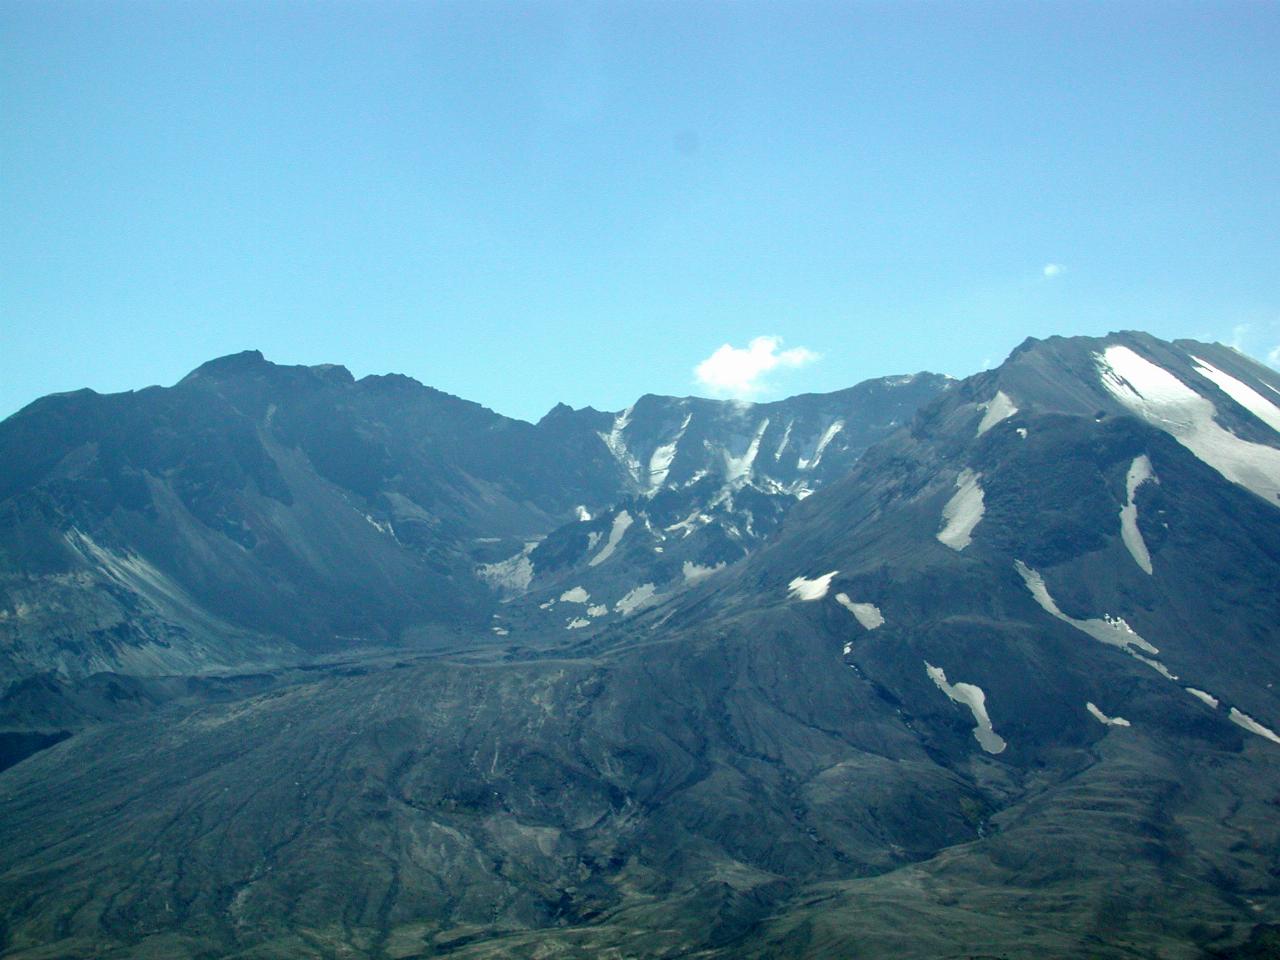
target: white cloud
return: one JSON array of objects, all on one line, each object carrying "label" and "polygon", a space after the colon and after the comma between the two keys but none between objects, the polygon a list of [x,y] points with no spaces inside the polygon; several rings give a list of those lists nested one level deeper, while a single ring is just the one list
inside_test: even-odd
[{"label": "white cloud", "polygon": [[738,348],[725,343],[694,368],[695,376],[700,384],[716,394],[735,397],[752,397],[766,388],[763,377],[776,368],[798,368],[820,359],[818,354],[803,347],[780,350],[782,339],[776,336],[761,336],[753,339],[746,348]]},{"label": "white cloud", "polygon": [[1046,263],[1042,269],[1042,274],[1045,279],[1053,279],[1063,274],[1065,268],[1062,264],[1054,263]]},{"label": "white cloud", "polygon": [[1276,345],[1267,355],[1267,360],[1270,365],[1280,367],[1280,345]]}]

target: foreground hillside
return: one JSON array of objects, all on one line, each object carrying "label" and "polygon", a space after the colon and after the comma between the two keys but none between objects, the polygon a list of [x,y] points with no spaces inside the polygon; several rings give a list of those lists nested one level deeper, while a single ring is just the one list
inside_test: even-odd
[{"label": "foreground hillside", "polygon": [[[150,679],[120,686],[129,717],[111,722],[106,688],[23,686],[28,712],[60,696],[78,732],[0,773],[0,957],[1071,957],[1254,958],[1274,955],[1280,922],[1280,376],[1222,347],[1125,335],[1026,342],[1004,365],[947,389],[786,514],[759,546],[626,614],[529,642],[482,627],[434,650],[352,654],[288,671],[269,670],[184,685]],[[627,549],[666,547],[649,526]],[[620,587],[619,580],[580,585],[587,594]],[[608,562],[633,570],[620,541]]]}]

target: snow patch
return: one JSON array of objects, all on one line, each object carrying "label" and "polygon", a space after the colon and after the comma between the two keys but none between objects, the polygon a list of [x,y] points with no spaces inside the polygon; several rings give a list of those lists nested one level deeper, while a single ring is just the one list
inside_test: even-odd
[{"label": "snow patch", "polygon": [[598,604],[596,605],[592,605],[587,608],[587,615],[594,618],[602,617],[608,614],[608,605]]},{"label": "snow patch", "polygon": [[1002,391],[997,391],[996,395],[989,401],[980,405],[985,413],[977,429],[977,436],[981,436],[997,424],[1017,413],[1018,409],[1009,396]]},{"label": "snow patch", "polygon": [[1164,664],[1159,661],[1131,651],[1131,655],[1136,659],[1146,664],[1170,681],[1177,681],[1178,677],[1170,672]]},{"label": "snow patch", "polygon": [[789,583],[790,599],[805,601],[811,601],[820,599],[826,596],[832,579],[840,571],[835,570],[811,580],[803,577],[796,577]]},{"label": "snow patch", "polygon": [[728,484],[735,485],[740,485],[750,480],[753,465],[758,453],[762,437],[769,424],[769,419],[765,418],[757,427],[750,441],[746,452],[740,457],[733,457],[727,450],[721,450],[725,467],[725,479]]},{"label": "snow patch", "polygon": [[1215,404],[1197,393],[1172,374],[1124,346],[1114,345],[1095,357],[1103,386],[1123,405],[1136,415],[1168,433],[1197,457],[1229,480],[1247,488],[1274,505],[1280,505],[1280,449],[1244,440],[1217,423]]},{"label": "snow patch", "polygon": [[567,623],[566,629],[579,629],[588,626],[592,622],[588,619],[582,618],[576,618]]},{"label": "snow patch", "polygon": [[1121,717],[1107,717],[1093,702],[1086,702],[1086,710],[1093,716],[1100,722],[1108,726],[1118,726],[1127,727],[1131,726],[1130,722],[1126,719]]},{"label": "snow patch", "polygon": [[619,464],[623,466],[634,481],[639,482],[641,467],[639,462],[626,446],[623,433],[630,424],[634,404],[617,415],[608,434],[601,433],[597,434],[605,444],[610,453]]},{"label": "snow patch", "polygon": [[534,564],[529,556],[539,541],[528,541],[521,552],[505,560],[490,564],[483,564],[476,568],[476,575],[493,587],[509,593],[521,593],[527,591],[534,575]]},{"label": "snow patch", "polygon": [[1248,715],[1233,707],[1229,711],[1229,720],[1246,730],[1280,745],[1280,737],[1272,730],[1258,722]]},{"label": "snow patch", "polygon": [[885,621],[880,609],[874,604],[852,601],[846,593],[841,592],[835,595],[835,600],[852,613],[859,623],[867,630],[873,630],[883,625]]},{"label": "snow patch", "polygon": [[589,562],[589,566],[597,566],[609,558],[614,552],[626,531],[633,524],[633,519],[627,511],[623,509],[614,519],[606,543],[600,550]]},{"label": "snow patch", "polygon": [[938,540],[953,550],[962,551],[972,542],[972,532],[982,519],[985,511],[984,496],[980,482],[981,476],[966,468],[960,473],[955,482],[957,491],[944,507],[942,512],[943,526],[936,535]]},{"label": "snow patch", "polygon": [[797,465],[798,470],[811,470],[817,467],[826,448],[838,433],[844,428],[845,424],[843,420],[836,420],[829,425],[820,438],[813,453],[812,458],[798,458]]},{"label": "snow patch", "polygon": [[693,415],[691,410],[685,417],[675,436],[671,441],[656,448],[651,456],[648,471],[648,495],[653,496],[662,486],[666,480],[680,441],[683,437]]},{"label": "snow patch", "polygon": [[1280,408],[1251,387],[1212,365],[1199,357],[1192,356],[1197,372],[1213,382],[1234,401],[1276,431],[1280,433]]},{"label": "snow patch", "polygon": [[711,522],[711,518],[695,508],[691,514],[682,521],[664,528],[664,532],[671,533],[682,531],[682,538],[687,537],[697,529],[697,527]]},{"label": "snow patch", "polygon": [[1122,540],[1136,563],[1149,575],[1153,573],[1153,569],[1150,555],[1137,523],[1137,507],[1134,499],[1137,489],[1145,482],[1159,482],[1155,476],[1148,456],[1144,454],[1133,460],[1126,477],[1126,489],[1127,501],[1120,511]]},{"label": "snow patch", "polygon": [[389,521],[385,522],[378,520],[371,515],[367,513],[363,515],[367,522],[369,523],[382,533],[390,536],[395,539],[394,529]]},{"label": "snow patch", "polygon": [[974,735],[984,751],[993,754],[998,754],[1004,751],[1007,745],[1006,741],[995,733],[985,705],[985,692],[975,684],[963,683],[948,684],[945,671],[940,667],[935,667],[926,661],[925,666],[928,674],[938,688],[952,701],[967,707],[973,715],[975,723]]},{"label": "snow patch", "polygon": [[652,583],[645,583],[633,589],[615,603],[614,610],[626,616],[652,602],[656,593],[656,586]]},{"label": "snow patch", "polygon": [[699,581],[717,572],[725,567],[726,563],[722,561],[710,566],[700,565],[691,561],[685,561],[682,565],[682,574],[685,582],[690,583]]},{"label": "snow patch", "polygon": [[1028,429],[1023,427],[1019,427],[1015,429],[1020,438],[1026,439],[1028,435]]},{"label": "snow patch", "polygon": [[1159,650],[1140,636],[1121,618],[1106,615],[1102,618],[1075,619],[1062,612],[1050,594],[1042,576],[1019,560],[1015,560],[1015,567],[1037,603],[1049,614],[1083,632],[1102,643],[1122,649],[1131,656],[1154,669],[1167,679],[1176,681],[1177,677],[1169,672],[1163,663],[1137,651],[1149,654],[1158,654]]},{"label": "snow patch", "polygon": [[580,522],[589,522],[593,517],[584,505],[578,505],[575,509],[577,520]]},{"label": "snow patch", "polygon": [[1213,696],[1207,692],[1193,687],[1185,687],[1185,691],[1203,702],[1213,709],[1217,709],[1220,703],[1219,699]]},{"label": "snow patch", "polygon": [[774,458],[775,462],[779,462],[782,455],[788,445],[794,423],[794,419],[788,421],[781,441],[774,454]]},{"label": "snow patch", "polygon": [[562,602],[574,603],[581,604],[586,604],[589,599],[589,593],[581,586],[577,586],[564,592],[558,599]]}]

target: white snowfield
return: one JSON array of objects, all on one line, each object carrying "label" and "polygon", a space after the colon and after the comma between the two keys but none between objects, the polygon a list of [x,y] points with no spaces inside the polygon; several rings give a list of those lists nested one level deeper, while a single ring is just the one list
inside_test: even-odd
[{"label": "white snowfield", "polygon": [[997,391],[996,395],[989,401],[980,405],[985,413],[977,429],[977,436],[981,436],[997,424],[1017,413],[1018,409],[1009,396],[1002,391]]},{"label": "white snowfield", "polygon": [[940,667],[934,666],[925,661],[927,673],[939,689],[951,700],[967,707],[973,715],[975,722],[974,736],[984,751],[993,754],[998,754],[1004,751],[1007,745],[1006,741],[995,732],[985,705],[986,696],[983,690],[975,685],[963,682],[952,684],[948,683],[945,671]]},{"label": "white snowfield", "polygon": [[598,435],[616,461],[625,468],[634,481],[638,482],[641,474],[641,465],[635,456],[631,453],[626,444],[623,433],[630,424],[634,404],[616,416],[609,434],[598,433]]},{"label": "white snowfield", "polygon": [[608,613],[608,609],[607,605],[599,604],[588,606],[587,613],[588,616],[594,618],[606,616]]},{"label": "white snowfield", "polygon": [[1193,687],[1185,687],[1185,691],[1203,702],[1213,709],[1217,709],[1220,703],[1219,699],[1207,692]]},{"label": "white snowfield", "polygon": [[817,467],[821,460],[824,451],[837,434],[844,428],[845,424],[843,420],[835,420],[826,429],[821,436],[811,457],[800,457],[797,461],[797,469],[802,470],[811,470]]},{"label": "white snowfield", "polygon": [[589,594],[582,586],[577,586],[566,591],[558,598],[562,602],[585,604],[589,601]]},{"label": "white snowfield", "polygon": [[1274,506],[1280,507],[1280,449],[1242,439],[1219,424],[1216,419],[1216,407],[1172,374],[1124,346],[1112,345],[1095,357],[1103,386],[1123,405],[1134,414],[1168,433],[1197,457],[1229,480],[1247,488]]},{"label": "white snowfield", "polygon": [[693,414],[691,410],[685,417],[675,436],[667,443],[656,448],[651,456],[648,471],[648,495],[651,496],[658,492],[666,481],[672,463],[678,448],[679,442],[683,437],[692,419]]},{"label": "white snowfield", "polygon": [[812,601],[825,597],[829,589],[832,578],[839,573],[838,569],[813,579],[807,579],[802,576],[794,578],[788,585],[791,600]]},{"label": "white snowfield", "polygon": [[983,489],[980,484],[981,475],[965,467],[955,481],[957,491],[945,505],[942,512],[943,526],[936,535],[937,539],[945,545],[957,551],[963,551],[972,541],[972,533],[983,517],[985,510]]},{"label": "white snowfield", "polygon": [[1280,408],[1251,387],[1214,366],[1207,361],[1193,355],[1196,372],[1210,380],[1232,399],[1274,430],[1280,433]]},{"label": "white snowfield", "polygon": [[788,421],[782,438],[773,456],[775,462],[779,462],[783,453],[786,449],[788,445],[794,423],[794,419]]},{"label": "white snowfield", "polygon": [[836,601],[852,613],[859,623],[867,630],[873,630],[883,625],[885,621],[880,609],[875,604],[852,601],[848,594],[842,592],[835,595]]},{"label": "white snowfield", "polygon": [[1248,715],[1233,707],[1229,710],[1229,720],[1248,731],[1280,745],[1280,737],[1274,731],[1258,722]]},{"label": "white snowfield", "polygon": [[579,629],[588,626],[592,622],[588,619],[582,618],[575,618],[567,624],[566,629]]},{"label": "white snowfield", "polygon": [[644,583],[630,591],[614,604],[615,611],[624,615],[628,615],[652,602],[656,594],[656,588],[654,583]]},{"label": "white snowfield", "polygon": [[1126,719],[1121,717],[1107,717],[1093,702],[1086,702],[1086,710],[1093,716],[1100,722],[1108,726],[1114,726],[1127,727],[1131,726],[1130,722]]},{"label": "white snowfield", "polygon": [[618,513],[613,520],[607,541],[597,554],[589,562],[589,566],[597,566],[612,556],[618,544],[627,530],[634,521],[627,510],[623,510]]},{"label": "white snowfield", "polygon": [[1122,540],[1136,563],[1150,576],[1153,572],[1150,555],[1137,523],[1137,507],[1134,500],[1137,489],[1145,482],[1159,482],[1154,473],[1148,456],[1144,454],[1133,460],[1126,477],[1127,502],[1120,512]]},{"label": "white snowfield", "polygon": [[505,560],[490,564],[479,565],[476,569],[477,576],[494,587],[514,593],[521,593],[528,589],[534,575],[534,567],[529,555],[538,544],[538,540],[526,543],[521,552]]},{"label": "white snowfield", "polygon": [[1015,567],[1035,600],[1049,614],[1081,631],[1102,643],[1119,648],[1159,672],[1168,679],[1176,679],[1160,662],[1137,651],[1155,656],[1160,650],[1139,636],[1122,618],[1109,617],[1084,619],[1072,618],[1061,611],[1050,594],[1041,574],[1019,560],[1015,560]]},{"label": "white snowfield", "polygon": [[734,456],[726,448],[721,451],[724,464],[725,481],[728,486],[741,486],[750,480],[754,464],[759,451],[761,440],[769,425],[770,419],[766,418],[758,424],[744,453],[740,456]]}]

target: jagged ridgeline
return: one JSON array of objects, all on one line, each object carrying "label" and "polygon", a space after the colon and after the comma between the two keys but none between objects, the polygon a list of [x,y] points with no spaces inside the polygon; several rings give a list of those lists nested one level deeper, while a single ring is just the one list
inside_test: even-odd
[{"label": "jagged ridgeline", "polygon": [[1280,375],[1223,346],[1126,334],[1026,341],[1002,366],[958,382],[925,373],[759,405],[646,396],[619,414],[557,407],[536,425],[512,421],[399,376],[352,379],[343,368],[278,367],[251,353],[211,362],[172,388],[105,397],[85,392],[42,399],[0,425],[0,630],[6,686],[0,710],[0,952],[1,957],[869,957],[1258,958],[1278,955],[1280,910]]},{"label": "jagged ridgeline", "polygon": [[[104,396],[89,391],[46,397],[0,424],[0,582],[7,613],[0,621],[0,678],[13,679],[49,670],[74,678],[108,670],[142,675],[279,665],[310,655],[373,647],[469,641],[478,634],[514,628],[499,601],[536,590],[538,604],[560,595],[580,568],[599,601],[616,609],[624,594],[647,583],[653,594],[743,555],[759,543],[796,501],[846,471],[867,446],[891,432],[949,384],[930,374],[871,381],[845,391],[760,405],[647,396],[619,415],[558,407],[534,427],[396,375],[353,378],[342,366],[280,367],[253,351],[206,363],[175,386]],[[553,621],[521,612],[513,606],[522,631],[553,626]]]}]

